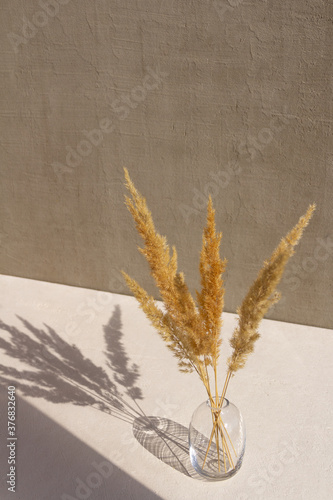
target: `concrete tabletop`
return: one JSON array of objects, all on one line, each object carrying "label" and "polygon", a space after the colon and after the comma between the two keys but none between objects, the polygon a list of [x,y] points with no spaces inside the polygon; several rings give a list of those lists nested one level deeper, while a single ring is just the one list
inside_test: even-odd
[{"label": "concrete tabletop", "polygon": [[[0,499],[34,500],[193,499],[255,500],[260,499],[333,499],[333,447],[332,430],[333,330],[266,320],[260,326],[261,336],[245,367],[231,380],[227,396],[241,411],[246,424],[247,438],[245,457],[240,471],[230,480],[214,483],[201,480],[191,466],[188,455],[187,432],[193,410],[206,399],[205,389],[196,374],[180,374],[175,360],[132,297],[6,276],[1,276],[0,284]],[[220,362],[220,383],[224,383],[226,360],[230,352],[228,340],[236,323],[235,314],[223,313],[223,341]],[[8,387],[13,387],[10,400],[15,400],[15,420],[11,416],[10,425],[15,424],[14,436],[8,435]],[[164,430],[159,435],[146,426],[148,416]],[[15,492],[8,491],[7,476],[11,471]],[[15,470],[10,470],[9,459],[15,459]]]}]

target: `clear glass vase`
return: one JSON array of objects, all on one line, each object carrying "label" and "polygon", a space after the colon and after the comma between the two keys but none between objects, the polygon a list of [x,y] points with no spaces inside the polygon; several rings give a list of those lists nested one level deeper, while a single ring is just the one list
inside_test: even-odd
[{"label": "clear glass vase", "polygon": [[201,404],[193,413],[189,429],[189,448],[191,463],[197,472],[208,480],[216,481],[230,478],[240,469],[245,451],[246,435],[244,422],[241,414],[237,407],[231,403],[225,398],[221,407],[216,404],[216,399],[212,398]]}]

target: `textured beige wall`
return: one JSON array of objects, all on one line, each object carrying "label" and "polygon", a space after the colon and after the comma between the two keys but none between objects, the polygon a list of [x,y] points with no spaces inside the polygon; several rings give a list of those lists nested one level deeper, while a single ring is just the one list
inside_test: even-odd
[{"label": "textured beige wall", "polygon": [[157,226],[178,249],[180,268],[184,270],[192,290],[199,286],[198,261],[207,195],[211,192],[217,211],[217,222],[224,235],[222,251],[229,261],[226,283],[226,309],[234,312],[263,261],[313,200],[317,202],[317,210],[281,285],[285,298],[269,316],[273,318],[332,328],[333,237],[332,218],[333,159],[332,142],[332,3],[319,0],[251,1],[119,0],[2,0],[1,31],[1,250],[0,273],[127,293],[118,270],[124,268],[154,293],[145,262],[135,247],[139,241],[123,202],[123,165],[127,166],[138,188],[146,195]]}]

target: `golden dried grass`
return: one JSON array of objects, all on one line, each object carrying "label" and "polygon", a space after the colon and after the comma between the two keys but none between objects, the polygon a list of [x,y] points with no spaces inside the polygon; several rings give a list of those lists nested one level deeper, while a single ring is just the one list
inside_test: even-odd
[{"label": "golden dried grass", "polygon": [[[217,365],[222,340],[221,336],[222,314],[224,303],[224,283],[222,278],[227,262],[220,257],[220,245],[222,233],[216,233],[215,214],[211,197],[208,200],[206,225],[204,229],[199,267],[201,282],[201,290],[196,292],[197,303],[193,298],[185,281],[184,274],[177,269],[177,253],[174,246],[171,253],[165,237],[160,235],[156,230],[145,199],[136,189],[126,168],[124,169],[127,189],[132,197],[125,196],[125,202],[136,224],[137,229],[145,244],[139,250],[145,257],[150,267],[152,276],[159,290],[165,309],[161,310],[154,299],[133,279],[123,271],[123,275],[129,288],[135,296],[146,315],[177,359],[181,372],[191,372],[195,370],[203,381],[210,398],[212,398],[207,367],[211,366],[214,370],[215,394],[218,399],[217,376]],[[288,260],[295,252],[294,248],[298,243],[315,210],[313,203],[291,231],[281,241],[268,260],[264,262],[263,266],[237,311],[238,315],[238,324],[233,333],[230,342],[233,351],[227,362],[228,370],[220,401],[223,401],[231,375],[244,366],[248,355],[253,351],[255,342],[260,336],[258,329],[260,322],[271,306],[279,300],[280,296],[276,288],[281,279]]]},{"label": "golden dried grass", "polygon": [[[125,202],[136,224],[137,229],[145,244],[139,250],[145,257],[150,265],[151,273],[159,290],[165,310],[161,310],[154,299],[133,279],[127,273],[122,272],[128,286],[136,298],[148,318],[178,361],[179,369],[183,372],[196,371],[204,384],[212,406],[212,430],[205,458],[205,463],[214,435],[220,469],[219,439],[221,439],[223,457],[228,457],[229,464],[234,467],[230,449],[235,450],[219,413],[232,375],[245,365],[248,356],[254,349],[255,342],[260,336],[258,329],[260,322],[271,306],[279,300],[280,296],[276,288],[282,277],[286,265],[310,220],[315,209],[315,204],[311,205],[295,226],[280,243],[263,266],[237,311],[238,315],[238,324],[233,333],[230,342],[233,351],[227,362],[228,369],[220,399],[218,388],[217,366],[222,340],[221,336],[222,316],[224,301],[224,283],[222,278],[227,262],[220,258],[220,245],[222,233],[216,233],[215,214],[211,197],[208,200],[206,225],[203,232],[202,246],[199,267],[201,282],[201,290],[196,292],[197,304],[186,285],[184,274],[177,270],[177,254],[174,246],[171,252],[165,237],[160,235],[156,230],[145,199],[136,189],[126,168],[124,169],[127,188],[132,198],[125,196]],[[215,401],[212,394],[207,366],[211,366],[214,372]],[[226,462],[223,458],[224,465],[226,473]]]}]

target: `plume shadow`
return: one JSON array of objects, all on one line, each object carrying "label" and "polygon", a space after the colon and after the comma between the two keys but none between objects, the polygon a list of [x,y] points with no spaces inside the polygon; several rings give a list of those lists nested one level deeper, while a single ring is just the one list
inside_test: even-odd
[{"label": "plume shadow", "polygon": [[125,388],[128,395],[134,399],[143,399],[142,393],[140,388],[134,385],[139,377],[139,367],[133,363],[130,367],[130,361],[127,355],[121,340],[123,335],[121,330],[122,326],[121,317],[121,310],[119,305],[116,305],[113,313],[107,325],[104,326],[105,341],[107,348],[106,353],[108,360],[108,366],[113,371],[116,382]]},{"label": "plume shadow", "polygon": [[[9,357],[23,363],[24,368],[15,368],[13,362],[10,366],[0,365],[0,385],[11,385],[16,381],[22,394],[31,397],[43,398],[53,403],[70,403],[81,406],[90,406],[132,423],[134,418],[142,414],[127,401],[119,388],[119,382],[135,403],[135,397],[142,399],[141,390],[133,384],[139,377],[139,371],[137,366],[128,369],[129,360],[120,341],[122,333],[119,327],[117,331],[117,343],[108,342],[106,355],[113,361],[109,365],[112,369],[113,381],[103,368],[94,364],[90,359],[85,357],[77,347],[68,343],[52,328],[45,324],[43,329],[36,328],[24,318],[17,316],[22,324],[22,328],[9,325],[0,320],[0,330],[8,333],[0,337],[0,349]],[[108,324],[121,326],[119,305],[113,313]],[[108,328],[105,333],[113,334]],[[120,376],[114,372],[119,369]],[[111,351],[113,344],[116,352]]]}]

